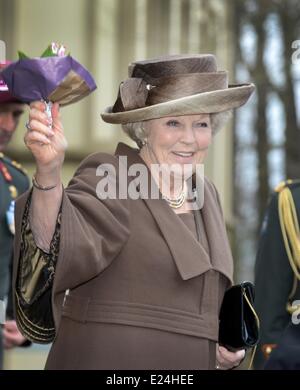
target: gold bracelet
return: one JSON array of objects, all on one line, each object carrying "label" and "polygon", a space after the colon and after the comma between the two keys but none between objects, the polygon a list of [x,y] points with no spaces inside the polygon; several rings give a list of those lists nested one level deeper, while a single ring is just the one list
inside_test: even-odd
[{"label": "gold bracelet", "polygon": [[35,175],[32,176],[32,181],[33,187],[39,190],[46,191],[50,190],[58,186],[57,185],[57,184],[50,186],[41,186],[37,181]]}]

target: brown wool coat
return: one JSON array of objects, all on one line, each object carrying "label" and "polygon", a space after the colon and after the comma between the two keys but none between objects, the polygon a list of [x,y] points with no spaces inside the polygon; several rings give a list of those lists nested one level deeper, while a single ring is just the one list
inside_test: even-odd
[{"label": "brown wool coat", "polygon": [[[209,181],[205,180],[204,206],[201,212],[209,246],[209,254],[163,199],[111,200],[98,200],[95,191],[99,178],[95,175],[99,164],[110,163],[118,168],[118,155],[127,156],[128,164],[143,163],[136,151],[123,144],[119,144],[115,156],[99,153],[89,156],[81,165],[63,194],[60,249],[52,291],[52,307],[56,330],[56,336],[49,355],[46,368],[51,369],[213,369],[215,365],[215,344],[218,338],[218,311],[225,291],[232,282],[232,259],[219,200],[215,188]],[[17,273],[22,257],[20,250],[20,238],[21,222],[28,193],[18,200],[16,208],[16,230],[14,284],[17,284]]]}]

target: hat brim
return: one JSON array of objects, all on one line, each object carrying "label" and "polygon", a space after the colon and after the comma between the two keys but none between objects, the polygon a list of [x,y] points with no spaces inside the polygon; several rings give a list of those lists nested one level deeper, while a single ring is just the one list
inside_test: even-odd
[{"label": "hat brim", "polygon": [[249,84],[231,85],[226,89],[219,90],[202,93],[197,94],[177,99],[154,105],[128,111],[113,113],[112,110],[112,106],[107,108],[106,111],[101,114],[102,119],[106,122],[114,124],[123,124],[137,122],[169,116],[174,116],[189,115],[205,113],[209,114],[221,112],[237,108],[245,104],[253,92],[255,88],[254,84],[250,83]]},{"label": "hat brim", "polygon": [[18,100],[18,99],[11,95],[9,91],[0,91],[0,104],[17,103],[23,103]]}]

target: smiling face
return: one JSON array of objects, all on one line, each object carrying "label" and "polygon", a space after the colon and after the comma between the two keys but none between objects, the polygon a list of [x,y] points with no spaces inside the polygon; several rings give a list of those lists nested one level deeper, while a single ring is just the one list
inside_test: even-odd
[{"label": "smiling face", "polygon": [[197,164],[202,164],[212,139],[212,132],[210,118],[210,114],[198,114],[196,115],[188,115],[155,119],[144,122],[144,126],[147,137],[147,143],[142,149],[140,154],[149,167],[150,164],[169,164],[167,165],[179,164],[182,166],[186,164],[192,164],[194,173]]}]

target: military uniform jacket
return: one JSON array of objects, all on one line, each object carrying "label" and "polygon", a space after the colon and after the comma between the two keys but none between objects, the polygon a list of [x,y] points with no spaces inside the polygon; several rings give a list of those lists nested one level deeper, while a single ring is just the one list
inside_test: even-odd
[{"label": "military uniform jacket", "polygon": [[14,236],[11,230],[12,228],[8,220],[7,212],[8,212],[12,201],[27,190],[29,186],[28,178],[25,172],[19,164],[0,153],[0,300],[6,299],[11,281],[10,274],[13,256],[13,244]]},{"label": "military uniform jacket", "polygon": [[[5,322],[6,316],[12,317],[13,315],[11,293],[12,265],[13,257],[14,224],[13,207],[13,202],[17,197],[28,189],[29,185],[28,179],[25,172],[19,164],[0,153],[0,323]],[[3,357],[2,334],[0,328],[0,368],[1,370]]]},{"label": "military uniform jacket", "polygon": [[[126,156],[129,167],[136,163],[145,164],[134,149],[119,143],[115,156],[99,153],[90,156],[82,163],[69,185],[64,191],[60,216],[59,251],[56,259],[40,257],[40,263],[31,264],[24,255],[26,251],[24,212],[30,195],[26,194],[17,202],[16,219],[15,283],[17,321],[24,334],[35,341],[51,341],[52,335],[54,340],[47,363],[48,369],[144,369],[215,368],[215,349],[218,338],[218,318],[220,305],[225,291],[232,282],[232,259],[218,196],[214,187],[209,181],[205,180],[204,206],[201,212],[209,246],[209,254],[194,237],[164,199],[113,199],[99,200],[95,193],[99,179],[96,175],[97,166],[112,163],[118,173],[119,156]],[[52,327],[49,314],[51,308],[54,322]],[[38,268],[45,270],[39,274]],[[51,289],[51,298],[47,294]],[[47,324],[42,318],[48,318]]]},{"label": "military uniform jacket", "polygon": [[280,224],[278,202],[281,191],[287,188],[290,190],[295,204],[298,221],[300,214],[300,182],[287,181],[279,186],[277,191],[272,194],[265,216],[262,226],[257,255],[255,269],[255,285],[256,289],[255,304],[260,320],[260,343],[256,354],[255,365],[256,369],[262,369],[269,355],[276,346],[280,339],[285,329],[291,321],[291,315],[287,310],[287,304],[300,299],[300,284],[295,277],[294,273],[290,265],[286,249]]}]

